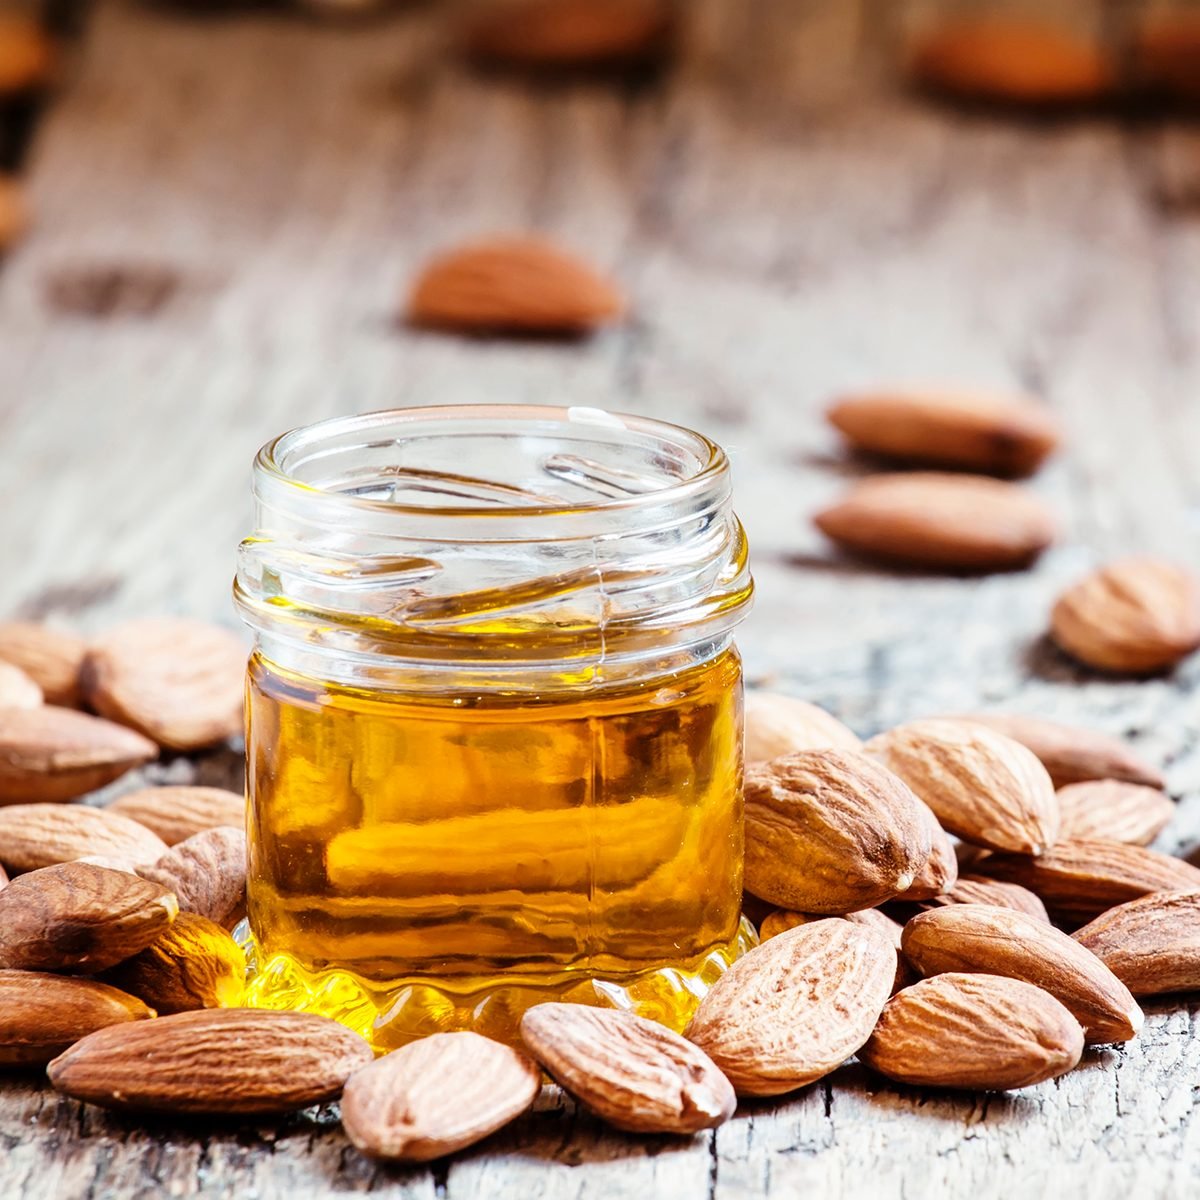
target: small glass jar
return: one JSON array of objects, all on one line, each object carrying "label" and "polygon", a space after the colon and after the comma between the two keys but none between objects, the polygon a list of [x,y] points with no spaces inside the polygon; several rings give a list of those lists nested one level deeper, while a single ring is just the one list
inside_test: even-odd
[{"label": "small glass jar", "polygon": [[466,406],[401,410],[335,419],[286,434],[263,447],[254,466],[257,532],[243,543],[235,592],[240,611],[257,635],[248,677],[249,925],[254,970],[248,1003],[326,1013],[358,1029],[383,1050],[431,1032],[466,1028],[511,1040],[523,1009],[548,998],[620,1006],[681,1028],[708,986],[749,943],[740,916],[742,873],[741,665],[731,637],[753,593],[744,535],[731,507],[729,466],[723,451],[698,434],[662,422],[582,408]]}]

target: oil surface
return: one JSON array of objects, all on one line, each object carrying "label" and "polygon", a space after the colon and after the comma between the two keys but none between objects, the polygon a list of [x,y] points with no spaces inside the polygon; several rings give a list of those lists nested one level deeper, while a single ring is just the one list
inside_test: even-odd
[{"label": "oil surface", "polygon": [[469,1028],[512,1039],[521,1010],[542,1000],[561,998],[628,1007],[680,1028],[709,984],[748,943],[739,919],[742,862],[740,664],[733,649],[671,677],[577,699],[578,691],[424,698],[335,687],[285,673],[256,655],[249,679],[250,921],[257,964],[248,1003],[323,1012],[358,1028],[383,1049],[440,1029]]}]

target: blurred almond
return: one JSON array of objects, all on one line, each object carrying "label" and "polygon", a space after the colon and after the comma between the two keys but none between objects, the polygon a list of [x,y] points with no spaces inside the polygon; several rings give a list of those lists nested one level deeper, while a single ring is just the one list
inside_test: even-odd
[{"label": "blurred almond", "polygon": [[903,782],[864,756],[840,751],[804,751],[748,768],[745,784],[745,886],[751,893],[776,905],[801,912],[843,913],[872,907],[905,891],[925,864],[931,851],[931,827],[924,810]]},{"label": "blurred almond", "polygon": [[1061,833],[1063,838],[1073,840],[1105,839],[1136,845],[1149,845],[1174,817],[1175,807],[1169,797],[1157,789],[1115,780],[1099,780],[1076,783],[1059,789],[1057,793],[1062,820]]},{"label": "blurred almond", "polygon": [[167,847],[156,835],[136,822],[107,810],[88,806],[41,803],[0,807],[0,862],[10,870],[24,872],[97,854],[133,866],[150,865],[166,853]]},{"label": "blurred almond", "polygon": [[1081,1027],[1069,1011],[1049,993],[1024,981],[996,976],[951,972],[921,981],[899,992],[888,1002],[870,1039],[858,1052],[859,1059],[869,1067],[895,1081],[918,1086],[997,1090],[1030,1086],[1065,1073],[1078,1065],[1085,1044]]},{"label": "blurred almond", "polygon": [[157,757],[157,747],[138,733],[108,721],[69,709],[45,705],[33,708],[0,710],[0,805],[26,801],[69,801],[110,783],[138,765]]},{"label": "blurred almond", "polygon": [[1045,408],[1027,399],[966,392],[891,389],[842,396],[828,409],[827,418],[859,450],[912,462],[965,469],[1006,476],[1030,475],[1060,443],[1058,424]]},{"label": "blurred almond", "polygon": [[1007,570],[1027,565],[1056,538],[1055,521],[1042,502],[1013,484],[982,477],[931,472],[874,475],[856,484],[841,500],[817,514],[814,522],[824,534],[850,552],[889,563],[942,570],[977,572]]},{"label": "blurred almond", "polygon": [[960,876],[951,888],[944,893],[923,903],[922,908],[927,909],[958,904],[982,904],[1013,909],[1049,924],[1049,918],[1045,906],[1037,895],[1020,885],[993,880],[983,876],[966,874]]},{"label": "blurred almond", "polygon": [[20,668],[4,661],[0,661],[0,709],[30,709],[40,707],[43,702],[43,695],[39,686]]},{"label": "blurred almond", "polygon": [[993,974],[1026,981],[1056,996],[1083,1026],[1088,1043],[1128,1041],[1138,1034],[1144,1018],[1128,989],[1095,955],[1049,924],[1012,909],[973,904],[964,904],[934,909],[914,917],[904,928],[902,943],[904,954],[920,973],[927,976],[953,972]]},{"label": "blurred almond", "polygon": [[860,750],[862,744],[857,735],[830,714],[815,705],[791,696],[761,691],[748,691],[745,696],[745,756],[747,764],[759,763],[800,751],[817,749]]},{"label": "blurred almond", "polygon": [[87,649],[87,643],[77,636],[40,623],[17,621],[0,622],[0,660],[13,664],[25,672],[41,689],[47,704],[77,708],[80,703],[79,675]]},{"label": "blurred almond", "polygon": [[498,237],[471,243],[443,254],[426,266],[416,281],[409,304],[409,320],[418,325],[470,332],[509,332],[533,334],[580,335],[620,316],[625,304],[614,286],[585,262],[543,238],[527,237]]},{"label": "blurred almond", "polygon": [[189,786],[162,786],[142,789],[122,796],[108,806],[109,810],[139,822],[157,834],[169,846],[173,846],[198,833],[223,826],[242,828],[245,823],[246,802],[243,794],[213,787]]},{"label": "blurred almond", "polygon": [[1133,557],[1110,563],[1062,593],[1054,605],[1051,617],[1051,635],[1060,648],[1088,666],[1118,674],[1145,674],[1169,669],[1200,646],[1200,579],[1190,571],[1151,557]]},{"label": "blurred almond", "polygon": [[247,861],[247,842],[243,828],[221,827],[200,832],[170,848],[151,865],[139,867],[139,875],[170,889],[177,896],[181,910],[198,914],[228,928],[233,926],[245,913]]},{"label": "blurred almond", "polygon": [[1054,790],[1047,771],[1029,749],[985,727],[954,720],[932,718],[908,723],[870,739],[866,751],[902,779],[931,810],[946,830],[977,846],[1036,854],[1053,844],[1058,834],[1059,816]]},{"label": "blurred almond", "polygon": [[188,752],[214,745],[242,732],[243,695],[247,653],[240,639],[223,628],[188,619],[164,617],[135,620],[113,628],[92,644],[83,667],[83,685],[88,704],[103,716],[140,731],[165,748]]}]

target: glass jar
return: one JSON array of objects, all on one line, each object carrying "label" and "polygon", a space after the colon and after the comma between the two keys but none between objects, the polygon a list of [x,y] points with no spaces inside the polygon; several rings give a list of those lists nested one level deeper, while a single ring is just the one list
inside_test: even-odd
[{"label": "glass jar", "polygon": [[740,922],[742,867],[742,674],[732,635],[752,596],[744,533],[731,508],[729,466],[722,450],[698,434],[664,423],[592,409],[489,406],[402,409],[334,420],[284,434],[259,452],[254,475],[258,531],[243,543],[235,592],[240,611],[257,635],[248,678],[249,926],[254,967],[248,1003],[326,1013],[360,1030],[382,1050],[439,1030],[467,1028],[511,1040],[523,1009],[548,998],[621,1006],[681,1028],[706,989],[753,937]]}]

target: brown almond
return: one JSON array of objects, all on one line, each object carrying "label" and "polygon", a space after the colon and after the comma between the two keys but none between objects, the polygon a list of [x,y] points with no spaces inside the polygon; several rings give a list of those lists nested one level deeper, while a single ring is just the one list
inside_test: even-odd
[{"label": "brown almond", "polygon": [[981,865],[981,871],[990,877],[1022,885],[1037,894],[1053,914],[1067,921],[1086,922],[1115,906],[1153,892],[1200,889],[1200,870],[1179,858],[1141,847],[1105,840],[1063,840],[1037,859],[1007,854],[990,855]]},{"label": "brown almond", "polygon": [[761,691],[750,691],[745,694],[745,758],[748,765],[764,762],[803,750],[828,749],[855,751],[861,749],[862,742],[853,732],[834,717],[817,706],[791,696]]},{"label": "brown almond", "polygon": [[468,56],[484,64],[536,69],[591,68],[633,65],[657,59],[668,49],[672,27],[672,8],[662,0],[506,0],[479,10],[460,27],[459,38]]},{"label": "brown almond", "polygon": [[142,789],[122,796],[109,805],[108,809],[138,822],[155,832],[168,846],[173,846],[205,830],[226,826],[241,828],[245,823],[246,806],[244,794],[213,787],[189,786],[163,786]]},{"label": "brown almond", "polygon": [[80,703],[79,675],[87,650],[87,642],[75,635],[40,623],[19,621],[0,622],[0,659],[20,668],[41,687],[47,704],[65,707],[78,707]]},{"label": "brown almond", "polygon": [[897,966],[896,952],[886,936],[870,928],[837,918],[805,924],[775,936],[736,961],[704,997],[685,1035],[707,1052],[741,1096],[774,1095],[792,1091],[825,1076],[858,1050],[870,1035],[892,988]]},{"label": "brown almond", "polygon": [[865,750],[907,783],[912,790],[930,808],[944,829],[976,845],[1038,855],[1058,837],[1059,818],[1056,798],[1050,776],[1035,756],[1024,746],[989,729],[959,721],[933,718],[911,722],[879,735],[868,742]]},{"label": "brown almond", "polygon": [[1000,882],[983,876],[966,874],[961,876],[946,893],[932,898],[922,904],[923,910],[957,904],[981,904],[1013,909],[1049,924],[1049,918],[1045,906],[1039,897],[1027,889],[1016,884]]},{"label": "brown almond", "polygon": [[941,570],[980,572],[1014,569],[1029,564],[1056,538],[1055,521],[1042,502],[1013,484],[988,478],[931,472],[874,475],[856,484],[841,500],[815,515],[816,527],[845,550],[882,562]]},{"label": "brown almond", "polygon": [[1110,909],[1074,934],[1074,939],[1098,957],[1137,996],[1200,990],[1200,891],[1153,893]]},{"label": "brown almond", "polygon": [[[845,914],[840,918],[876,930],[889,940],[897,952],[897,967],[893,985],[894,992],[914,981],[915,976],[903,956],[899,953],[901,945],[902,925],[878,909],[873,908]],[[790,910],[775,910],[764,917],[759,928],[760,939],[764,942],[790,929],[816,921],[830,919],[827,915],[798,913]]]},{"label": "brown almond", "polygon": [[1168,796],[1156,789],[1115,780],[1097,780],[1068,785],[1057,792],[1062,821],[1060,833],[1063,838],[1074,840],[1104,839],[1136,845],[1149,845],[1174,817],[1174,805]]},{"label": "brown almond", "polygon": [[174,896],[165,888],[124,873],[75,861],[38,869],[18,877],[0,892],[0,968],[94,974],[140,952],[166,930],[179,910]]},{"label": "brown almond", "polygon": [[522,1052],[472,1032],[436,1033],[392,1052],[359,1069],[347,1080],[341,1102],[342,1122],[351,1143],[370,1157],[387,1161],[426,1162],[474,1144],[522,1114],[530,1107],[540,1091],[541,1075],[537,1065]]},{"label": "brown almond", "polygon": [[1200,578],[1191,572],[1166,561],[1144,556],[1121,559],[1103,567],[1060,594],[1051,613],[1051,635],[1061,649],[1088,666],[1116,674],[1149,674],[1169,669],[1200,646]]},{"label": "brown almond", "polygon": [[44,1064],[90,1033],[107,1026],[154,1017],[154,1013],[139,1000],[107,985],[91,979],[66,977],[31,971],[0,970],[0,1066],[28,1066]]},{"label": "brown almond", "polygon": [[859,450],[912,462],[960,468],[1005,476],[1030,475],[1058,445],[1061,436],[1058,424],[1045,408],[1028,399],[958,391],[883,389],[840,397],[827,411],[828,420]]},{"label": "brown almond", "polygon": [[0,862],[13,871],[22,872],[95,855],[134,865],[150,865],[166,853],[167,847],[156,835],[136,822],[108,810],[81,805],[23,804],[0,807]]},{"label": "brown almond", "polygon": [[247,855],[246,836],[242,828],[221,827],[196,834],[168,850],[151,865],[139,869],[139,875],[169,888],[178,898],[181,910],[204,916],[222,926],[231,927],[245,914]]},{"label": "brown almond", "polygon": [[1135,33],[1131,54],[1131,68],[1136,79],[1142,84],[1184,101],[1200,100],[1200,13],[1179,10],[1149,15]]},{"label": "brown almond", "polygon": [[914,80],[928,89],[970,100],[1053,107],[1097,101],[1111,93],[1116,83],[1115,69],[1098,47],[1053,24],[995,15],[946,23],[921,37],[914,46],[909,67]]},{"label": "brown almond", "polygon": [[212,746],[242,732],[243,694],[247,654],[241,639],[226,629],[190,619],[165,617],[129,621],[110,630],[92,644],[83,666],[82,681],[87,704],[103,716],[137,730],[164,747],[187,752]]},{"label": "brown almond", "polygon": [[1166,784],[1161,772],[1143,760],[1122,740],[1102,733],[1031,716],[988,713],[953,718],[985,725],[1023,744],[1035,754],[1047,769],[1056,788],[1072,783],[1096,779],[1117,779],[1161,789]]},{"label": "brown almond", "polygon": [[527,1049],[559,1084],[615,1128],[636,1132],[688,1134],[723,1124],[736,1109],[736,1097],[729,1081],[700,1048],[659,1024],[631,1013],[563,1003],[546,1003],[533,1006],[523,1015],[519,1032]]},{"label": "brown almond", "polygon": [[237,1006],[241,1001],[245,985],[246,963],[244,951],[225,929],[204,917],[181,911],[171,925],[142,950],[105,973],[105,981],[138,998],[162,1015],[207,1008]]},{"label": "brown almond", "polygon": [[993,1090],[1027,1087],[1062,1074],[1078,1065],[1084,1046],[1082,1028],[1065,1006],[1047,992],[1021,980],[997,976],[950,972],[920,981],[896,994],[885,1006],[873,1035],[857,1054],[861,1062],[896,1082],[919,1086]]},{"label": "brown almond", "polygon": [[897,778],[863,755],[814,749],[748,768],[745,785],[745,885],[751,893],[776,905],[801,912],[840,913],[870,908],[905,891],[924,865],[931,851],[931,829],[925,812],[907,787]]},{"label": "brown almond", "polygon": [[0,804],[34,801],[68,801],[110,783],[133,768],[156,757],[157,747],[139,734],[114,723],[68,709],[46,705],[33,708],[0,710]]},{"label": "brown almond", "polygon": [[0,660],[0,709],[32,709],[40,707],[43,703],[43,694],[40,687],[20,668],[10,663]]},{"label": "brown almond", "polygon": [[942,895],[953,887],[958,877],[959,869],[955,844],[942,827],[928,806],[921,803],[927,814],[931,837],[931,852],[923,867],[918,871],[912,883],[903,896],[903,901],[919,901]]},{"label": "brown almond", "polygon": [[1016,910],[976,904],[963,904],[934,909],[914,917],[905,927],[902,940],[903,953],[920,973],[927,976],[951,972],[983,973],[1021,979],[1047,991],[1067,1007],[1084,1028],[1087,1043],[1118,1042],[1131,1040],[1141,1028],[1144,1016],[1126,987],[1099,959],[1056,928]]},{"label": "brown almond", "polygon": [[579,335],[619,316],[625,306],[614,286],[586,263],[542,238],[531,237],[497,237],[464,245],[442,255],[427,265],[416,281],[409,303],[409,319],[418,325],[471,332],[504,332]]},{"label": "brown almond", "polygon": [[125,1026],[112,1026],[87,1036],[52,1061],[46,1069],[53,1087],[72,1098],[110,1108],[147,1112],[225,1115],[262,1115],[282,1113],[335,1099],[350,1074],[373,1060],[371,1048],[363,1038],[331,1019],[307,1013],[223,1008],[183,1013]]}]

